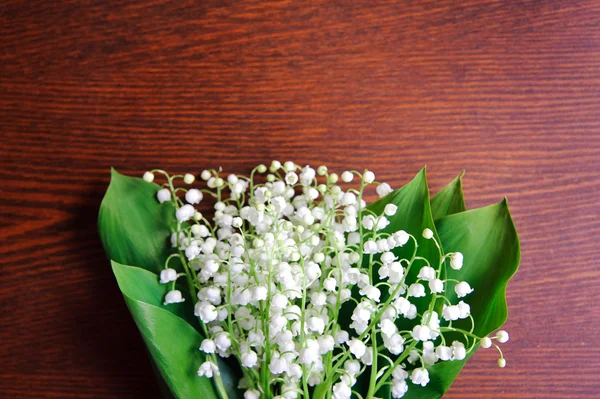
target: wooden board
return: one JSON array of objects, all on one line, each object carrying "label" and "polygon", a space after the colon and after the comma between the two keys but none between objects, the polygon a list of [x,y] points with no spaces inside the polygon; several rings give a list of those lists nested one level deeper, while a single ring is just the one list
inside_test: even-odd
[{"label": "wooden board", "polygon": [[464,169],[468,208],[495,203],[507,195],[522,242],[522,267],[508,288],[510,343],[505,346],[508,368],[499,371],[494,352],[477,353],[445,398],[469,398],[597,398],[600,394],[600,263],[600,29],[599,1],[413,1],[387,2],[309,1],[71,1],[3,1],[0,5],[0,398],[159,398],[159,393],[141,341],[119,293],[96,232],[96,213],[109,180],[109,166],[140,176],[147,168],[160,167],[177,173],[217,166],[243,173],[256,163],[290,159],[315,166],[324,162],[336,170],[367,167],[395,188],[406,182],[426,163],[433,193]]}]

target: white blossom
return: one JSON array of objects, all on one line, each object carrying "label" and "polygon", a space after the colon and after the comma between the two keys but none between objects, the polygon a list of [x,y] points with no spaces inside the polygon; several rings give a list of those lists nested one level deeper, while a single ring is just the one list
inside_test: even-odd
[{"label": "white blossom", "polygon": [[391,393],[394,398],[400,398],[404,396],[408,390],[408,386],[405,380],[394,380],[392,384]]},{"label": "white blossom", "polygon": [[260,399],[260,393],[258,390],[254,389],[249,389],[244,392],[244,399]]},{"label": "white blossom", "polygon": [[466,357],[466,349],[463,343],[458,341],[453,341],[452,344],[453,356],[452,360],[464,360]]},{"label": "white blossom", "polygon": [[295,173],[290,171],[286,174],[285,179],[286,183],[290,185],[295,185],[298,181],[298,175]]},{"label": "white blossom", "polygon": [[176,303],[180,303],[185,301],[185,298],[183,298],[182,293],[178,290],[172,290],[167,293],[165,297],[164,304],[165,305]]},{"label": "white blossom", "polygon": [[205,361],[200,367],[197,374],[201,377],[206,376],[207,378],[211,378],[214,376],[219,376],[220,372],[217,366],[217,365],[210,361]]},{"label": "white blossom", "polygon": [[242,365],[249,368],[254,367],[257,363],[258,358],[257,353],[251,350],[247,350],[249,351],[242,353],[241,357]]},{"label": "white blossom", "polygon": [[451,257],[450,264],[451,268],[455,270],[459,270],[462,268],[463,264],[463,257],[462,253],[458,252],[455,252]]},{"label": "white blossom", "polygon": [[381,183],[376,189],[376,191],[379,197],[384,197],[393,191],[388,183]]},{"label": "white blossom", "polygon": [[435,270],[431,267],[430,266],[426,266],[421,268],[417,277],[424,280],[428,281],[432,280],[436,278],[436,274]]},{"label": "white blossom", "polygon": [[353,338],[348,343],[349,348],[351,353],[357,358],[361,358],[364,354],[366,350],[366,345],[361,341],[357,339]]},{"label": "white blossom", "polygon": [[411,381],[416,385],[426,386],[429,382],[429,374],[426,368],[418,368],[414,369],[410,376]]},{"label": "white blossom", "polygon": [[418,297],[423,297],[427,294],[425,294],[425,289],[423,285],[419,283],[414,283],[410,285],[408,290],[409,296]]},{"label": "white blossom", "polygon": [[184,205],[176,211],[176,216],[177,220],[181,223],[185,222],[189,220],[193,217],[195,213],[195,208],[191,205],[188,204]]},{"label": "white blossom", "polygon": [[203,195],[201,191],[197,189],[190,189],[185,195],[185,197],[186,201],[190,204],[196,204],[200,203],[203,198]]},{"label": "white blossom", "polygon": [[210,354],[215,353],[216,349],[216,345],[212,339],[204,339],[201,344],[200,349],[202,351],[208,354]]},{"label": "white blossom", "polygon": [[164,188],[164,189],[159,190],[157,193],[157,198],[160,203],[163,203],[167,201],[170,201],[171,197],[171,193],[169,189]]},{"label": "white blossom", "polygon": [[459,299],[460,298],[464,297],[467,295],[474,291],[473,290],[467,282],[463,281],[464,282],[461,282],[455,286],[455,291]]},{"label": "white blossom", "polygon": [[470,306],[466,303],[464,301],[460,301],[457,306],[458,306],[459,312],[459,318],[462,319],[469,317],[470,313]]},{"label": "white blossom", "polygon": [[384,214],[388,216],[394,216],[396,213],[398,209],[398,207],[394,204],[390,203],[386,205],[384,209]]},{"label": "white blossom", "polygon": [[333,387],[333,398],[336,399],[348,399],[350,398],[352,393],[351,389],[348,385],[343,382],[337,382]]},{"label": "white blossom", "polygon": [[453,353],[452,348],[442,345],[441,345],[436,348],[435,352],[438,358],[443,361],[447,361],[452,359],[452,357]]},{"label": "white blossom", "polygon": [[177,271],[171,268],[167,268],[167,269],[162,270],[160,274],[160,283],[164,284],[177,280]]},{"label": "white blossom", "polygon": [[418,325],[413,328],[411,335],[415,340],[422,341],[426,341],[430,339],[431,331],[428,326],[422,325]]},{"label": "white blossom", "polygon": [[400,247],[406,244],[410,238],[410,236],[405,231],[401,230],[396,232],[393,235],[393,237],[396,242]]},{"label": "white blossom", "polygon": [[431,292],[435,294],[444,292],[444,286],[443,281],[437,278],[430,280],[428,284],[429,287]]},{"label": "white blossom", "polygon": [[444,305],[442,313],[443,318],[447,321],[451,321],[458,320],[460,317],[460,309],[458,306],[454,305],[448,306]]}]

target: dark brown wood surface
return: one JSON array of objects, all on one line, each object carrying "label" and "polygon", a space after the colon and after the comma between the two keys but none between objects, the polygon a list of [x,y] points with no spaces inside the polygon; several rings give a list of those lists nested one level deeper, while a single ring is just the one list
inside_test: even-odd
[{"label": "dark brown wood surface", "polygon": [[159,167],[178,173],[217,166],[243,173],[255,164],[276,159],[316,165],[324,162],[340,172],[347,167],[368,167],[395,188],[405,183],[426,163],[433,193],[465,168],[465,192],[469,209],[508,198],[522,242],[522,267],[508,286],[510,344],[504,345],[509,366],[502,371],[495,366],[496,354],[481,350],[469,364],[445,398],[600,398],[600,245],[600,3],[596,1],[403,1],[399,2],[333,1],[75,1],[3,0],[0,5],[0,324],[0,398],[159,398],[159,394],[139,336],[120,295],[96,232],[96,215],[112,167],[139,176],[148,168]]}]

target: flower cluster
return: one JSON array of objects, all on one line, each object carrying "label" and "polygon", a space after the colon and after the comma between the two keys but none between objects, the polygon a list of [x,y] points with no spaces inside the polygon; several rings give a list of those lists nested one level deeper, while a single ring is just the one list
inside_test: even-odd
[{"label": "flower cluster", "polygon": [[[365,372],[370,377],[367,397],[372,398],[383,385],[390,384],[393,397],[400,398],[409,390],[409,383],[426,386],[430,380],[427,367],[441,361],[463,360],[476,346],[491,347],[493,338],[502,343],[508,341],[508,334],[500,330],[495,337],[479,337],[473,334],[474,325],[466,299],[473,290],[467,282],[445,278],[444,268],[462,269],[463,255],[458,252],[443,254],[431,230],[426,228],[418,238],[400,229],[394,232],[389,220],[401,209],[389,202],[379,215],[367,206],[362,196],[369,185],[376,185],[376,193],[383,198],[393,191],[387,183],[377,183],[373,172],[344,171],[340,177],[323,166],[317,168],[273,161],[270,166],[258,165],[249,177],[231,174],[225,177],[220,170],[203,171],[201,176],[206,188],[174,188],[176,178],[191,186],[195,181],[194,175],[170,176],[162,171],[146,172],[143,179],[151,183],[156,172],[166,175],[168,181],[156,195],[159,202],[172,202],[175,207],[176,228],[170,239],[177,251],[168,259],[159,281],[173,286],[164,299],[165,305],[185,301],[185,295],[174,286],[179,278],[185,278],[195,299],[194,314],[200,319],[205,337],[198,347],[206,358],[197,375],[219,379],[220,373],[215,357],[235,357],[241,366],[244,377],[240,383],[246,399],[310,397],[320,390],[337,399],[349,399],[358,377]],[[440,252],[435,261],[416,255],[420,240],[432,240]],[[212,198],[210,218],[199,212],[206,196]],[[452,323],[460,319],[470,320],[471,330],[455,328]],[[184,271],[178,271],[169,262],[180,258]],[[445,340],[446,333],[463,336],[464,340]],[[445,295],[450,291],[461,300],[453,304]],[[401,247],[410,249],[409,256],[399,257]],[[505,361],[501,354],[499,365],[504,368]]]}]

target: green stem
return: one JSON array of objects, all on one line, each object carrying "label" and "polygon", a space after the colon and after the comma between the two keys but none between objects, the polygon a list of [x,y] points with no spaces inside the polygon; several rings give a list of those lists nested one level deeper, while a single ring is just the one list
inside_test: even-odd
[{"label": "green stem", "polygon": [[373,326],[371,335],[372,345],[372,354],[373,358],[372,361],[370,378],[369,387],[367,394],[367,398],[373,398],[376,391],[376,385],[378,369],[377,360],[378,355],[377,352],[377,344],[376,339],[375,326]]},{"label": "green stem", "polygon": [[[228,395],[220,374],[218,375],[215,374],[213,377],[214,381],[214,385],[216,386],[218,394],[221,399],[228,399]],[[214,360],[216,365],[216,356],[213,355],[215,359]]]}]

